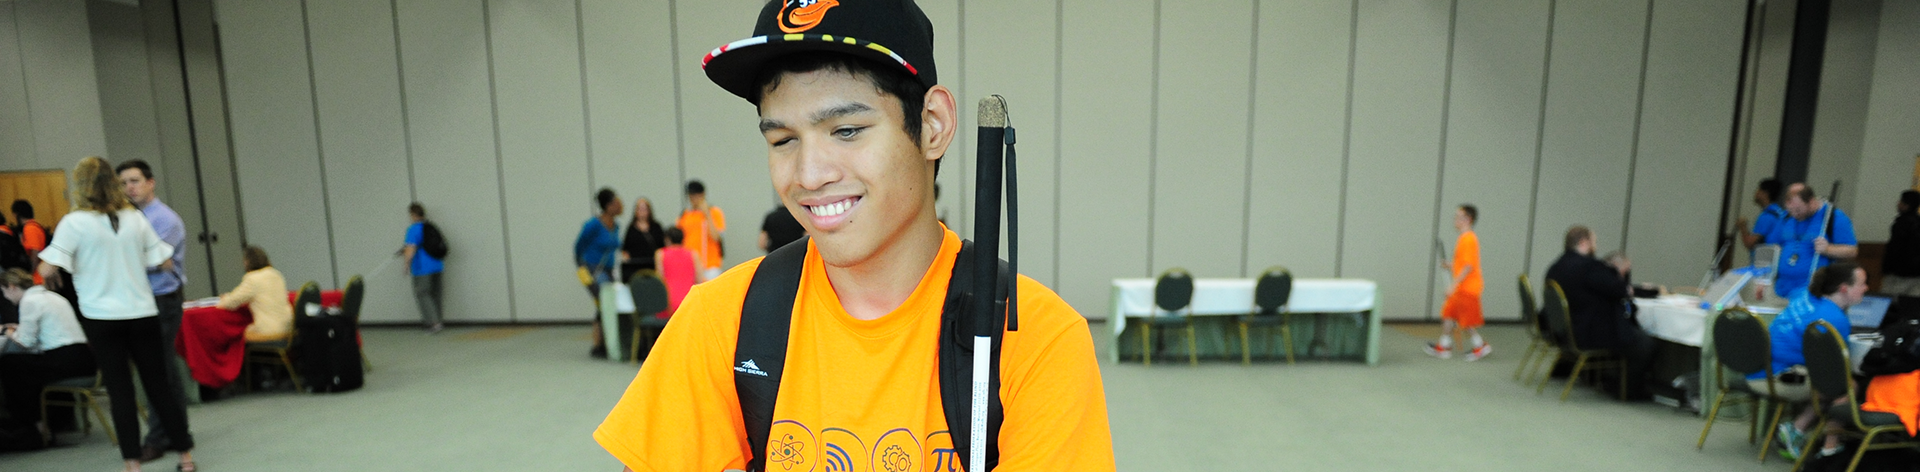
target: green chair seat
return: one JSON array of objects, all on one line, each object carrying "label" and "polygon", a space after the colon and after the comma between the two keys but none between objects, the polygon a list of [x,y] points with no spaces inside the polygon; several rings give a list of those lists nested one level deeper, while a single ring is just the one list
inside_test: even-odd
[{"label": "green chair seat", "polygon": [[1243,323],[1250,326],[1272,326],[1283,325],[1287,323],[1287,317],[1284,315],[1246,315],[1239,317],[1239,322]]},{"label": "green chair seat", "polygon": [[[1866,426],[1902,426],[1901,421],[1897,414],[1866,410],[1860,410],[1860,421]],[[1844,418],[1850,416],[1851,405],[1847,404],[1830,406],[1827,413],[1833,418]]]},{"label": "green chair seat", "polygon": [[92,388],[96,383],[96,376],[86,376],[82,377],[74,377],[60,380],[46,385],[48,387],[72,388],[81,389]]}]

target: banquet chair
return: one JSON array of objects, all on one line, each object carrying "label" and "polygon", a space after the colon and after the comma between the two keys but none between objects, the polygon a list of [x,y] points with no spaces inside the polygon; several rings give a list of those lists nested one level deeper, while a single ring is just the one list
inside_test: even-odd
[{"label": "banquet chair", "polygon": [[[1577,338],[1572,331],[1572,323],[1564,291],[1556,281],[1548,280],[1548,291],[1543,294],[1546,301],[1543,313],[1548,322],[1550,335],[1561,342],[1549,366],[1568,356],[1572,356],[1575,361],[1559,400],[1565,402],[1581,373],[1610,370],[1615,371],[1619,379],[1619,396],[1624,401],[1626,396],[1626,377],[1623,362],[1608,349],[1583,349],[1578,346]],[[1536,394],[1540,394],[1551,380],[1551,375],[1546,375],[1536,389]]]},{"label": "banquet chair", "polygon": [[[54,406],[76,407],[75,416],[82,428],[83,438],[90,435],[92,422],[87,419],[86,413],[89,409],[101,425],[104,433],[113,445],[117,446],[117,437],[114,432],[112,423],[107,416],[107,406],[100,402],[99,397],[107,395],[101,375],[97,372],[95,376],[70,378],[57,381],[45,386],[40,394],[41,408],[41,418],[46,418],[48,408]],[[69,396],[70,400],[57,400],[49,396],[53,394],[64,394]]]},{"label": "banquet chair", "polygon": [[[1861,410],[1846,344],[1833,325],[1824,320],[1817,320],[1804,331],[1803,344],[1809,383],[1818,399],[1845,399],[1844,403],[1825,408],[1818,425],[1809,431],[1824,431],[1828,422],[1838,422],[1843,426],[1842,435],[1860,439],[1859,447],[1853,447],[1854,453],[1846,472],[1854,472],[1866,451],[1920,447],[1920,442],[1908,434],[1906,428],[1896,414]],[[1819,440],[1810,438],[1793,470],[1799,471]]]},{"label": "banquet chair", "polygon": [[632,293],[635,310],[633,314],[635,318],[629,363],[637,365],[642,351],[640,347],[641,339],[647,339],[648,351],[668,321],[660,318],[656,314],[669,308],[669,293],[663,281],[653,275],[636,275],[633,280],[628,282]]},{"label": "banquet chair", "polygon": [[304,392],[301,378],[291,359],[291,354],[299,337],[299,327],[308,320],[308,306],[318,307],[321,302],[320,290],[317,282],[309,281],[302,286],[293,304],[293,328],[285,338],[278,340],[246,343],[246,351],[243,369],[247,377],[247,388],[253,388],[253,366],[258,364],[275,365],[284,367],[296,391]]},{"label": "banquet chair", "polygon": [[1190,365],[1197,365],[1197,345],[1195,341],[1195,333],[1190,319],[1192,312],[1192,300],[1194,292],[1194,282],[1190,273],[1183,268],[1172,268],[1161,274],[1155,283],[1154,304],[1159,310],[1167,313],[1163,316],[1155,312],[1145,318],[1142,328],[1142,343],[1143,365],[1150,366],[1153,355],[1152,348],[1157,340],[1152,334],[1155,326],[1166,328],[1185,328]]},{"label": "banquet chair", "polygon": [[1265,270],[1257,280],[1254,291],[1254,304],[1252,313],[1238,317],[1238,323],[1243,361],[1243,365],[1250,365],[1249,328],[1254,327],[1278,328],[1285,351],[1288,365],[1293,365],[1295,360],[1290,319],[1293,314],[1283,310],[1291,295],[1293,276],[1285,267],[1273,266]]},{"label": "banquet chair", "polygon": [[[1750,411],[1749,443],[1755,442],[1761,430],[1767,431],[1757,460],[1764,464],[1771,449],[1774,433],[1789,402],[1778,397],[1772,376],[1768,375],[1766,391],[1754,391],[1744,379],[1748,375],[1768,370],[1771,365],[1771,340],[1764,322],[1743,307],[1735,307],[1721,311],[1713,325],[1712,339],[1718,362],[1724,369],[1737,373],[1738,377],[1730,379],[1723,375],[1696,447],[1701,450],[1729,393],[1739,395],[1738,401],[1747,402]],[[1771,418],[1762,428],[1760,404],[1771,401],[1774,406]]]},{"label": "banquet chair", "polygon": [[1556,347],[1541,330],[1540,312],[1534,297],[1529,277],[1521,273],[1518,277],[1518,286],[1521,304],[1521,320],[1530,339],[1528,347],[1522,356],[1513,376],[1515,380],[1530,383],[1530,376],[1523,380],[1523,373],[1537,361],[1544,360]]},{"label": "banquet chair", "polygon": [[359,337],[359,324],[365,291],[363,278],[359,275],[354,275],[349,280],[343,292],[341,306],[342,315],[348,318],[351,322],[356,344],[359,348],[363,366],[365,372],[370,372],[374,369],[364,351],[364,346]]}]

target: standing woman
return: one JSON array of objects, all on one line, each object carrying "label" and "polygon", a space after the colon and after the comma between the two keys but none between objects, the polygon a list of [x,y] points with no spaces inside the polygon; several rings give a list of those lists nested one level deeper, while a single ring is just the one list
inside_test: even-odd
[{"label": "standing woman", "polygon": [[622,280],[632,280],[640,270],[657,270],[652,254],[665,245],[664,230],[655,217],[649,200],[645,198],[636,199],[633,217],[625,233],[621,249],[623,260],[621,266]]},{"label": "standing woman", "polygon": [[598,308],[601,283],[611,281],[621,244],[617,232],[617,215],[623,211],[621,200],[611,188],[602,188],[595,195],[597,214],[584,223],[573,247],[578,276],[593,298],[596,310],[592,317],[594,345],[589,354],[594,358],[605,358],[607,354]]},{"label": "standing woman", "polygon": [[134,208],[119,187],[116,173],[103,158],[87,156],[74,167],[71,190],[75,209],[61,220],[50,243],[40,255],[39,273],[50,283],[58,283],[57,268],[69,271],[79,299],[82,327],[108,390],[119,448],[128,471],[140,471],[141,445],[133,382],[129,362],[139,371],[150,409],[158,415],[170,441],[169,447],[180,453],[178,471],[197,471],[190,452],[194,445],[185,408],[168,383],[158,313],[146,275],[148,267],[171,270],[173,248],[162,241],[139,210]]}]

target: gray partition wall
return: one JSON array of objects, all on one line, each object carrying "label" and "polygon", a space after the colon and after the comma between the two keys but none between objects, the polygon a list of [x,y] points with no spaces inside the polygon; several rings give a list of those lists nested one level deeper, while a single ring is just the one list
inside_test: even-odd
[{"label": "gray partition wall", "polygon": [[[942,208],[953,230],[971,235],[975,103],[988,93],[1007,95],[1021,141],[1022,268],[1091,318],[1107,315],[1110,281],[1184,266],[1200,277],[1249,277],[1272,265],[1287,265],[1298,277],[1358,277],[1380,281],[1388,319],[1432,319],[1446,287],[1432,248],[1434,238],[1452,243],[1451,207],[1468,201],[1479,206],[1489,319],[1517,318],[1513,276],[1545,271],[1568,224],[1593,226],[1606,250],[1627,246],[1641,281],[1691,286],[1711,253],[1727,156],[1745,7],[1739,0],[1224,0],[1196,3],[1159,0],[921,1],[935,25],[940,81],[956,93],[962,124],[941,170]],[[570,248],[596,186],[615,187],[627,201],[646,195],[668,225],[683,207],[680,182],[700,178],[728,217],[728,265],[762,254],[754,245],[760,220],[775,204],[753,106],[709,84],[698,62],[712,48],[746,35],[761,1],[594,0],[220,1],[237,164],[249,238],[267,245],[289,277],[333,281],[367,270],[397,247],[408,200],[423,201],[454,243],[448,278],[449,318],[460,321],[563,321],[583,319],[592,306],[571,276]],[[398,270],[373,275],[369,321],[407,321],[415,317]]]}]

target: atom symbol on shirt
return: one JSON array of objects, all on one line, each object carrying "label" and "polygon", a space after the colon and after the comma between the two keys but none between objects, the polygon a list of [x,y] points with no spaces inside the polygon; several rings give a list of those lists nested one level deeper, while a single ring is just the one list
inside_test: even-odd
[{"label": "atom symbol on shirt", "polygon": [[804,460],[801,453],[806,446],[789,433],[774,441],[769,450],[769,460],[781,464],[785,470],[790,470]]}]

